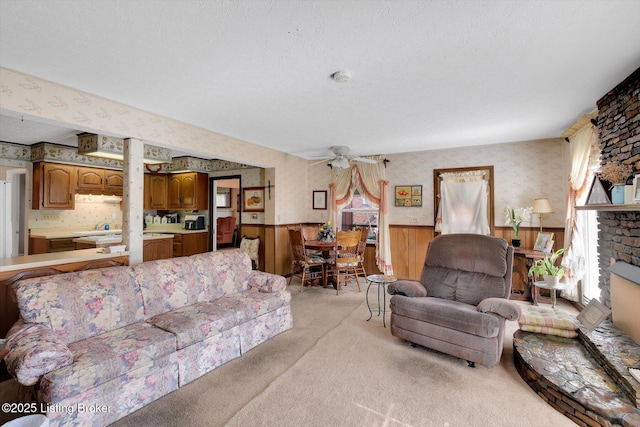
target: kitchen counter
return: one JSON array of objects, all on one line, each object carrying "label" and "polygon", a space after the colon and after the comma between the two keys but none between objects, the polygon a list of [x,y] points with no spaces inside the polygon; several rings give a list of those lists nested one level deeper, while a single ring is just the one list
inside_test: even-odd
[{"label": "kitchen counter", "polygon": [[114,253],[101,253],[99,249],[85,249],[79,250],[51,253],[4,258],[0,258],[0,273],[29,269],[33,269],[71,263],[92,261],[112,258],[116,257],[129,255],[129,251]]},{"label": "kitchen counter", "polygon": [[[105,245],[106,244],[117,244],[122,242],[122,237],[119,235],[110,236],[112,235],[106,235],[102,236],[90,236],[80,237],[72,240],[74,243],[95,244]],[[156,239],[161,239],[174,238],[173,234],[154,233],[145,232],[143,235],[143,239],[144,241]]]},{"label": "kitchen counter", "polygon": [[115,234],[122,234],[122,229],[104,230],[90,230],[85,227],[81,228],[74,228],[70,227],[68,228],[56,228],[30,229],[29,236],[32,238],[53,239],[60,238],[68,238],[88,236],[95,236]]},{"label": "kitchen counter", "polygon": [[197,230],[187,230],[183,228],[182,224],[177,223],[175,224],[148,224],[145,233],[162,233],[185,234],[190,234],[203,233],[208,232],[208,228]]}]

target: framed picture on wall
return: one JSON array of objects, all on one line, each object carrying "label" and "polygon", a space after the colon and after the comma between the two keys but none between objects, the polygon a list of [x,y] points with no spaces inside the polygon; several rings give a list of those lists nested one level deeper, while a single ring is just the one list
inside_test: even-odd
[{"label": "framed picture on wall", "polygon": [[243,211],[248,212],[264,212],[264,194],[265,192],[264,187],[248,187],[242,189],[243,199]]},{"label": "framed picture on wall", "polygon": [[410,185],[406,186],[395,186],[395,206],[400,207],[418,207],[422,206],[422,185]]},{"label": "framed picture on wall", "polygon": [[633,190],[632,195],[633,193],[632,201],[635,203],[640,203],[640,174],[636,174],[633,180]]},{"label": "framed picture on wall", "polygon": [[326,210],[327,208],[327,191],[322,190],[320,191],[313,191],[313,209],[316,210]]}]

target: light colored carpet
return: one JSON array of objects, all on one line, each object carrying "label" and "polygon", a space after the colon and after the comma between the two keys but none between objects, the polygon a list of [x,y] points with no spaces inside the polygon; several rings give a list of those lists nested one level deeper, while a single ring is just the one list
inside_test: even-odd
[{"label": "light colored carpet", "polygon": [[[300,294],[295,279],[291,287],[294,328],[258,346],[241,357],[218,368],[183,388],[120,420],[115,426],[449,426],[574,426],[572,422],[549,406],[531,390],[519,376],[513,365],[512,335],[518,323],[509,321],[502,362],[494,368],[469,368],[464,361],[420,347],[413,347],[390,335],[389,327],[383,328],[381,318],[375,316],[368,322],[369,313],[364,299],[366,287],[358,294],[355,284],[349,286],[337,297],[333,289],[307,288]],[[3,382],[0,386],[0,399],[6,386]],[[375,292],[371,288],[370,302],[375,300]]]}]

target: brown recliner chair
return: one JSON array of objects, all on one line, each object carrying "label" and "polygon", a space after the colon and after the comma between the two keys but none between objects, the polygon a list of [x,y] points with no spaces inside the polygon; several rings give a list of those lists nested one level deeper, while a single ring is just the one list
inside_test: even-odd
[{"label": "brown recliner chair", "polygon": [[217,218],[216,225],[216,240],[217,246],[233,243],[233,238],[236,218],[232,216],[227,217],[221,217]]},{"label": "brown recliner chair", "polygon": [[430,241],[420,281],[400,280],[389,285],[388,292],[393,295],[390,300],[391,310],[391,334],[411,342],[466,360],[470,367],[477,363],[490,367],[499,363],[502,353],[506,320],[517,320],[520,313],[519,305],[509,299],[512,281],[513,248],[502,238],[471,234],[452,234],[439,236]]}]

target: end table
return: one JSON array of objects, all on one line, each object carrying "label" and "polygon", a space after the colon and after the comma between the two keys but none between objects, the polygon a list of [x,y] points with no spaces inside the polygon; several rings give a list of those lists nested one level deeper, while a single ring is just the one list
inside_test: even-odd
[{"label": "end table", "polygon": [[370,316],[367,321],[371,320],[372,316],[373,316],[368,297],[369,290],[372,285],[378,285],[378,317],[381,313],[380,292],[382,289],[383,297],[382,311],[383,323],[383,327],[387,328],[386,327],[385,319],[386,309],[386,296],[385,285],[395,282],[398,279],[394,276],[377,274],[366,276],[369,283],[366,294],[366,300],[368,308],[370,312]]}]

